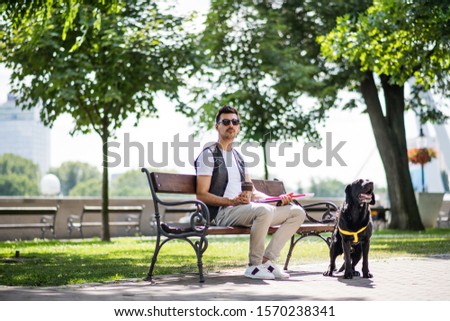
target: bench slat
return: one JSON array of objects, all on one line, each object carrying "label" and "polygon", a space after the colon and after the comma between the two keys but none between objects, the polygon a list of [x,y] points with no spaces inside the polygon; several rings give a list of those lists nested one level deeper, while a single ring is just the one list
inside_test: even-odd
[{"label": "bench slat", "polygon": [[0,215],[56,215],[57,211],[58,211],[58,207],[0,207]]},{"label": "bench slat", "polygon": [[20,224],[20,223],[18,224],[0,224],[0,228],[39,228],[44,227],[49,228],[53,228],[53,224],[49,223],[26,223]]},{"label": "bench slat", "polygon": [[[72,227],[76,228],[83,227],[97,227],[102,226],[102,222],[84,222],[80,223],[76,222],[72,222]],[[140,226],[140,222],[134,221],[120,221],[114,222],[116,221],[110,221],[109,224],[111,226]]]},{"label": "bench slat", "polygon": [[152,182],[156,192],[159,193],[165,193],[188,194],[196,194],[196,175],[177,174],[165,173],[160,173],[152,172],[151,175]]},{"label": "bench slat", "polygon": [[[108,208],[108,212],[111,213],[121,213],[138,212],[142,212],[144,208],[143,206],[109,206]],[[101,206],[84,206],[83,208],[83,212],[88,213],[99,213],[103,210]]]},{"label": "bench slat", "polygon": [[[250,234],[250,227],[238,226],[209,226],[206,235],[229,235]],[[302,225],[301,225],[297,231],[298,234],[309,233],[319,233],[332,232],[334,229],[334,224],[307,223]],[[192,231],[190,225],[186,224],[178,223],[163,223],[162,226],[164,231],[168,233],[172,233],[176,234],[181,233]],[[278,230],[279,226],[273,226],[269,228],[269,234],[274,234]],[[199,227],[199,230],[202,230],[202,227]]]},{"label": "bench slat", "polygon": [[255,189],[266,194],[266,195],[273,196],[278,196],[286,193],[285,188],[283,182],[279,181],[258,180],[254,179],[252,181],[254,185]]}]

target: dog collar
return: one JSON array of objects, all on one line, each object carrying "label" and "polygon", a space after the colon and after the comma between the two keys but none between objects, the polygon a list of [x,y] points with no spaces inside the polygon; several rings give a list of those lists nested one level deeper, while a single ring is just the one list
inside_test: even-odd
[{"label": "dog collar", "polygon": [[354,240],[352,241],[355,243],[359,243],[358,234],[364,231],[368,226],[367,224],[366,226],[362,228],[355,232],[353,232],[341,229],[342,228],[338,227],[339,230],[342,234],[347,235],[353,236]]}]

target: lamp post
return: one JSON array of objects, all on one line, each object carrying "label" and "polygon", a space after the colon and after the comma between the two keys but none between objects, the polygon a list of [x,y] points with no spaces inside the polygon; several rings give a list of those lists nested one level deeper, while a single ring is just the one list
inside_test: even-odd
[{"label": "lamp post", "polygon": [[[420,130],[418,142],[419,142],[419,148],[425,148],[425,138],[423,130],[422,123],[420,123]],[[424,167],[424,163],[421,163],[421,174],[422,188],[422,192],[425,192],[425,180]]]}]

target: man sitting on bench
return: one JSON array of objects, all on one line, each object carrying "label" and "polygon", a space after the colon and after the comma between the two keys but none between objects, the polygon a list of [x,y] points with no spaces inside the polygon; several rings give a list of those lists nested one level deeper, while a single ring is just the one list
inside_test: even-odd
[{"label": "man sitting on bench", "polygon": [[[281,270],[274,262],[279,256],[282,248],[286,243],[296,232],[305,219],[305,211],[299,206],[291,204],[292,199],[287,195],[280,195],[282,207],[257,202],[268,196],[253,189],[249,192],[242,191],[241,183],[251,181],[242,156],[233,148],[232,144],[240,129],[240,123],[237,110],[229,106],[223,106],[217,113],[215,127],[218,133],[218,142],[204,149],[196,160],[195,165],[197,176],[197,185],[196,190],[197,198],[207,204],[212,222],[219,226],[251,226],[249,258],[249,263],[244,273],[247,278],[262,279],[288,278],[289,274]],[[265,241],[269,227],[274,225],[280,226],[265,249]]]}]

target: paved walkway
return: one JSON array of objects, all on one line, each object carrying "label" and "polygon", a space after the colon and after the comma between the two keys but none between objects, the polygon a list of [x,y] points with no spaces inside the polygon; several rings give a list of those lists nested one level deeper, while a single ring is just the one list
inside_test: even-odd
[{"label": "paved walkway", "polygon": [[254,280],[243,277],[241,270],[228,270],[206,275],[206,283],[200,284],[196,275],[180,276],[158,276],[152,284],[141,280],[130,280],[111,283],[56,287],[12,287],[0,286],[0,301],[107,301],[211,301],[215,300],[274,301],[308,300],[345,301],[349,300],[366,301],[450,301],[450,255],[424,258],[395,258],[370,262],[370,269],[374,277],[370,279],[356,278],[347,281],[340,276],[334,277],[323,277],[322,272],[327,268],[327,263],[302,265],[292,267],[291,278],[287,280]]}]

